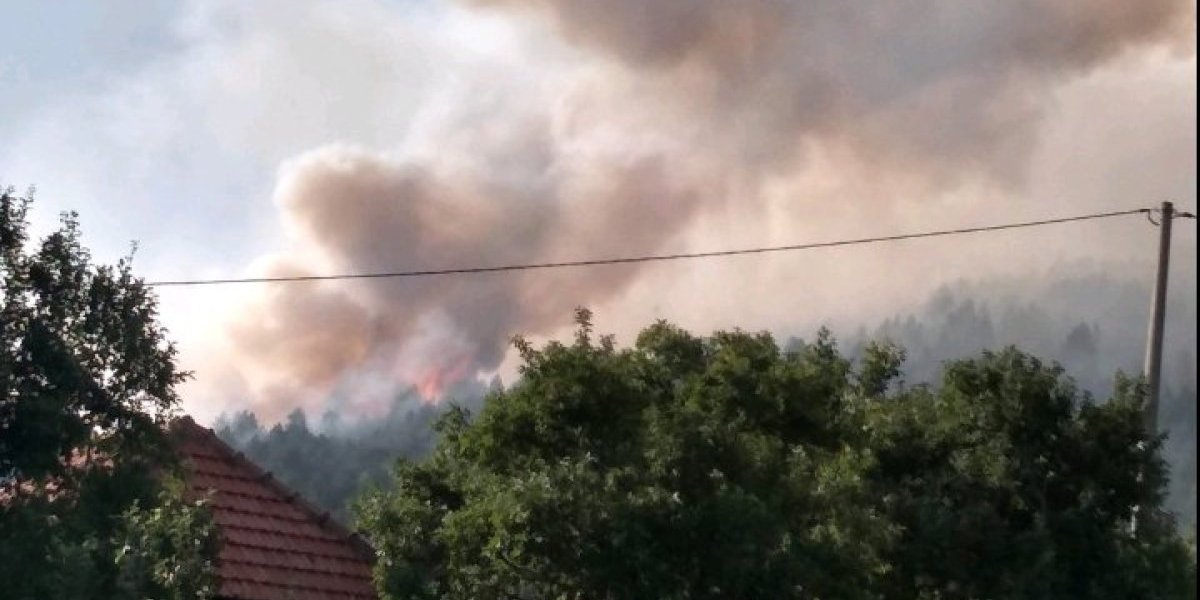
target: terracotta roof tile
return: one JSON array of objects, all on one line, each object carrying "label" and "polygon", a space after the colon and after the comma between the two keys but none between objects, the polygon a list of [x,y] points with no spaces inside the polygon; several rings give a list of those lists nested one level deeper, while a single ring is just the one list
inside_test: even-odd
[{"label": "terracotta roof tile", "polygon": [[305,502],[294,493],[223,442],[211,432],[186,417],[177,422],[176,429],[181,432],[178,445],[187,467],[189,489],[198,496],[211,493],[211,510],[218,528],[221,544],[217,565],[220,587],[219,598],[232,600],[376,600],[371,574],[373,553],[363,540]]}]

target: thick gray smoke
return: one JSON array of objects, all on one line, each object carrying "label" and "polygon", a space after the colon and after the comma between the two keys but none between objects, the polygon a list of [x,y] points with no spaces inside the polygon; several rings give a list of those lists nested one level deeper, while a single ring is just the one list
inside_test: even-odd
[{"label": "thick gray smoke", "polygon": [[[296,274],[432,269],[649,253],[672,247],[698,217],[729,208],[754,213],[773,180],[803,172],[814,149],[840,158],[824,165],[835,178],[903,181],[893,197],[912,199],[970,184],[1010,189],[1022,186],[1041,117],[1056,86],[1135,50],[1161,45],[1188,50],[1192,4],[1184,0],[1034,0],[987,3],[946,1],[885,3],[693,0],[479,0],[472,3],[547,22],[578,55],[566,75],[535,89],[514,89],[486,78],[466,83],[458,93],[438,96],[436,115],[409,151],[391,158],[348,147],[325,148],[296,159],[282,170],[275,197],[294,242],[292,250],[269,258],[267,273]],[[635,266],[423,280],[366,280],[275,287],[253,300],[229,331],[237,365],[263,398],[266,417],[279,416],[305,396],[352,395],[367,403],[386,400],[398,386],[411,384],[431,399],[453,383],[497,368],[513,333],[549,333],[578,305],[595,305],[620,293],[640,275]]]},{"label": "thick gray smoke", "polygon": [[1138,46],[1164,43],[1187,50],[1193,6],[1185,0],[1152,0],[1134,3],[1117,0],[1032,0],[984,3],[949,0],[911,0],[879,3],[783,0],[666,0],[650,2],[639,0],[474,0],[475,5],[526,9],[549,18],[569,41],[614,58],[635,74],[639,90],[653,92],[662,115],[682,130],[698,129],[697,142],[718,145],[729,167],[753,169],[768,164],[791,170],[798,153],[812,143],[843,144],[862,160],[929,178],[925,185],[944,187],[978,175],[1012,183],[1022,176],[1049,90],[1058,83],[1103,64]]},{"label": "thick gray smoke", "polygon": [[[629,156],[574,160],[561,154],[551,161],[552,149],[526,147],[514,157],[493,157],[509,162],[509,170],[467,171],[433,163],[400,163],[351,149],[327,148],[293,162],[284,174],[276,198],[307,256],[279,259],[270,268],[272,273],[363,272],[536,262],[552,257],[617,255],[656,247],[686,224],[699,202],[703,178],[669,170],[659,156]],[[299,389],[333,390],[349,384],[348,394],[371,395],[355,378],[410,383],[431,400],[457,381],[498,366],[509,338],[517,331],[541,330],[560,323],[575,305],[604,300],[636,274],[634,268],[517,272],[471,278],[447,277],[436,282],[401,280],[345,282],[273,289],[235,323],[231,338],[244,341],[245,358],[258,368],[288,376],[270,393],[293,403]],[[376,397],[358,399],[385,408],[394,390],[384,386]]]}]

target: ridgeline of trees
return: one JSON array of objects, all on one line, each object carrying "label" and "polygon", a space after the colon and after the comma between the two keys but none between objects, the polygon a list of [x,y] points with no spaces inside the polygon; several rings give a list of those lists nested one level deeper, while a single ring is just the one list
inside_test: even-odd
[{"label": "ridgeline of trees", "polygon": [[[1071,269],[1051,274],[1043,281],[995,282],[946,288],[935,294],[917,314],[889,318],[872,331],[861,331],[849,344],[856,355],[872,340],[887,339],[906,349],[905,374],[909,382],[936,382],[942,377],[944,361],[973,356],[986,349],[1014,345],[1031,354],[1053,360],[1062,365],[1081,390],[1095,398],[1108,398],[1114,391],[1114,372],[1141,373],[1149,295],[1145,284],[1089,269]],[[1197,342],[1195,280],[1174,281],[1170,304],[1158,426],[1168,434],[1163,450],[1172,471],[1167,507],[1179,517],[1180,525],[1195,535],[1196,517],[1196,416],[1197,396],[1195,347]]]},{"label": "ridgeline of trees", "polygon": [[[961,285],[940,290],[915,314],[893,316],[846,339],[850,357],[857,361],[872,340],[888,340],[905,350],[904,378],[907,385],[939,382],[947,361],[977,356],[984,350],[1011,345],[1062,364],[1082,392],[1101,399],[1112,396],[1115,371],[1139,372],[1144,340],[1144,318],[1148,303],[1144,287],[1102,274],[1058,274],[1042,289],[1028,282],[982,286]],[[264,428],[248,410],[219,418],[216,432],[303,494],[344,518],[354,496],[368,484],[381,482],[395,458],[424,458],[434,446],[433,422],[450,401],[435,409],[421,403],[414,392],[400,397],[386,416],[360,422],[328,412],[314,425],[298,410],[280,424]],[[1196,377],[1194,351],[1196,340],[1194,299],[1184,295],[1187,281],[1176,286],[1162,396],[1160,423],[1169,434],[1163,450],[1172,471],[1167,507],[1178,516],[1180,527],[1194,532],[1196,509]],[[476,412],[482,401],[483,388],[462,387],[451,400]],[[793,336],[784,345],[785,350],[797,350],[804,342]]]},{"label": "ridgeline of trees", "polygon": [[60,228],[30,248],[26,217],[30,201],[3,190],[0,194],[0,596],[14,600],[161,599],[204,599],[215,593],[212,564],[216,553],[214,527],[203,505],[186,500],[173,474],[178,466],[167,435],[167,425],[179,403],[173,387],[186,376],[175,368],[175,352],[156,321],[156,302],[150,290],[133,276],[128,258],[113,266],[95,266],[80,242],[80,230],[74,214],[64,215]]},{"label": "ridgeline of trees", "polygon": [[363,422],[346,429],[330,426],[328,418],[320,431],[310,427],[304,412],[297,408],[282,422],[267,428],[261,427],[253,413],[246,411],[219,418],[214,428],[217,434],[247,455],[250,459],[311,501],[330,511],[343,522],[348,521],[348,503],[367,485],[384,481],[397,457],[423,457],[432,450],[435,440],[434,424],[441,410],[418,401],[414,395],[399,399],[387,415],[371,423]]}]

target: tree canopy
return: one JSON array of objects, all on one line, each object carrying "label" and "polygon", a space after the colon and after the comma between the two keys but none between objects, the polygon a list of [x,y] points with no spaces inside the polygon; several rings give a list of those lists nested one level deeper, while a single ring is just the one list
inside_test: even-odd
[{"label": "tree canopy", "polygon": [[338,431],[329,425],[337,413],[327,412],[325,422],[312,427],[302,409],[294,409],[283,422],[264,428],[252,412],[246,410],[219,417],[213,428],[216,434],[242,452],[256,464],[278,477],[292,489],[344,522],[348,516],[349,503],[365,486],[386,480],[396,457],[417,457],[427,455],[432,449],[434,438],[432,426],[442,409],[413,399],[401,398],[392,411],[346,431]]},{"label": "tree canopy", "polygon": [[[155,296],[133,273],[130,257],[113,266],[92,264],[75,214],[64,214],[60,227],[35,244],[29,239],[27,215],[31,200],[0,189],[0,577],[6,599],[50,599],[178,597],[205,598],[209,593],[214,534],[201,502],[185,500],[179,487],[163,487],[176,468],[166,429],[179,403],[173,387],[187,376],[175,366],[175,351],[157,320]],[[190,554],[174,551],[182,539],[192,543]]]},{"label": "tree canopy", "polygon": [[699,337],[661,321],[643,331],[631,348],[618,349],[610,337],[595,338],[588,313],[582,311],[575,341],[536,348],[518,339],[523,364],[520,382],[491,394],[476,417],[454,409],[439,422],[440,441],[427,461],[400,460],[389,484],[360,498],[355,512],[380,553],[376,576],[385,597],[396,599],[541,598],[585,599],[822,598],[1024,599],[1194,597],[1193,553],[1159,510],[1166,477],[1158,446],[1141,428],[1139,384],[1124,380],[1112,399],[1094,404],[1057,368],[1011,348],[950,364],[936,387],[901,385],[902,350],[873,343],[855,363],[841,356],[828,332],[785,353],[769,335],[732,331]]},{"label": "tree canopy", "polygon": [[[1053,293],[1033,294],[1033,299],[1014,297],[999,284],[981,291],[962,283],[936,291],[912,313],[902,313],[882,321],[877,328],[862,328],[838,340],[845,356],[856,361],[873,340],[890,339],[905,349],[904,376],[908,381],[939,382],[948,360],[978,356],[983,349],[1017,344],[1023,351],[1062,363],[1082,393],[1105,399],[1113,395],[1114,372],[1121,368],[1137,369],[1143,353],[1144,329],[1127,325],[1144,311],[1143,290],[1122,279],[1093,275],[1058,278]],[[387,412],[362,415],[326,408],[324,413],[293,412],[280,424],[262,423],[248,410],[222,415],[213,426],[218,435],[300,493],[341,518],[347,516],[349,503],[366,487],[384,480],[396,458],[421,459],[432,450],[435,439],[431,426],[450,403],[457,403],[477,412],[487,388],[478,380],[458,384],[435,404],[424,403],[415,389],[398,391]],[[1194,359],[1195,336],[1176,328],[1176,354],[1164,364],[1159,419],[1169,436],[1160,451],[1172,469],[1166,507],[1172,511],[1185,535],[1195,535],[1195,451],[1196,393]],[[1089,312],[1089,299],[1104,298],[1112,315],[1105,320]],[[786,353],[800,340],[790,336],[780,343]],[[490,386],[503,386],[498,378]],[[1178,348],[1193,348],[1191,354]]]}]

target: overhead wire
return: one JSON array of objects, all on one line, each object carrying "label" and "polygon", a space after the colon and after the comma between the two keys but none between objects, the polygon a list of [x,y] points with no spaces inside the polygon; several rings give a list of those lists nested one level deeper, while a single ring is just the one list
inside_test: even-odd
[{"label": "overhead wire", "polygon": [[[146,282],[146,286],[159,287],[310,282],[340,280],[424,277],[577,267],[683,260],[809,250],[998,231],[1044,226],[1141,214],[1149,215],[1156,209],[1138,208],[1133,209],[1018,222],[880,236],[807,243],[698,252],[648,255],[489,266],[479,266],[382,272],[262,277],[163,280]],[[1178,216],[1192,216],[1189,212]]]}]

